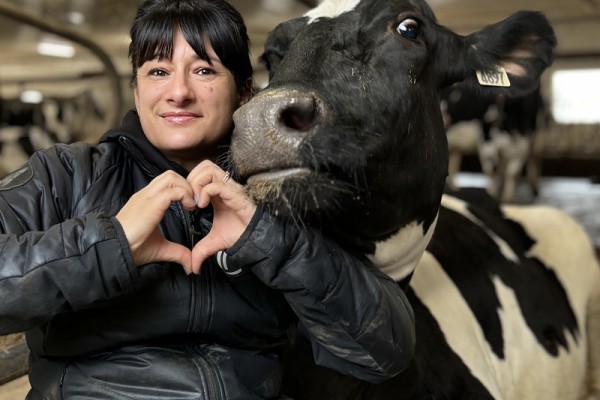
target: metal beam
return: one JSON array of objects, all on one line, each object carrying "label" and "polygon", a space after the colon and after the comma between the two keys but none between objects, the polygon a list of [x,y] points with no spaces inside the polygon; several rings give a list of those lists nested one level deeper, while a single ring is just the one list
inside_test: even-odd
[{"label": "metal beam", "polygon": [[116,126],[120,123],[120,119],[124,104],[121,81],[117,70],[110,56],[102,47],[92,40],[79,33],[61,26],[51,21],[46,20],[32,14],[23,11],[18,7],[4,0],[0,0],[0,14],[50,33],[64,38],[88,48],[100,61],[105,66],[105,72],[111,83],[113,101],[110,103],[114,106],[114,111],[111,115],[113,120],[111,121],[110,126]]}]

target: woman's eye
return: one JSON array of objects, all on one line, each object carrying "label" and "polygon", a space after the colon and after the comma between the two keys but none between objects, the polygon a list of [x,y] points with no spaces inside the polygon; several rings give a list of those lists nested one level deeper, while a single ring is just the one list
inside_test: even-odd
[{"label": "woman's eye", "polygon": [[159,69],[153,69],[149,71],[149,75],[154,76],[165,76],[166,74],[167,73],[163,70]]},{"label": "woman's eye", "polygon": [[397,28],[397,32],[403,37],[410,40],[414,40],[418,39],[419,35],[419,23],[413,19],[409,18],[404,20],[399,24]]},{"label": "woman's eye", "polygon": [[213,70],[208,68],[200,68],[197,73],[199,74],[197,75],[209,75],[213,74]]}]

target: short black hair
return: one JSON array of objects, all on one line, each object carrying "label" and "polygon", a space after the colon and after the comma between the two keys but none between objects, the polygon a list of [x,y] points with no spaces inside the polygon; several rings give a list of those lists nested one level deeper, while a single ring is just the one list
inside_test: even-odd
[{"label": "short black hair", "polygon": [[137,70],[147,61],[157,58],[162,59],[172,59],[174,32],[179,27],[183,36],[201,59],[210,62],[205,46],[205,39],[209,42],[222,63],[234,76],[238,88],[245,86],[253,73],[249,49],[250,43],[245,24],[243,18],[236,9],[224,0],[146,0],[139,8],[135,19],[130,31],[131,42],[129,46],[129,57],[133,73],[130,84],[135,87]]}]

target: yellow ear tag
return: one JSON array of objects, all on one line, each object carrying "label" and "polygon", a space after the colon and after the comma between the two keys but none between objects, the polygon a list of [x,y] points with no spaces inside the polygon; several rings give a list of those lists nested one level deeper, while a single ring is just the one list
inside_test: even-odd
[{"label": "yellow ear tag", "polygon": [[486,72],[478,71],[476,73],[480,85],[485,86],[506,87],[510,87],[511,85],[508,75],[505,69],[501,66],[497,66],[495,71],[484,71]]}]

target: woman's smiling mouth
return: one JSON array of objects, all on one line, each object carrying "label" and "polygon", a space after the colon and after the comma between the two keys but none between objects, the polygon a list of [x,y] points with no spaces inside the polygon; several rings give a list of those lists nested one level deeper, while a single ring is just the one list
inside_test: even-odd
[{"label": "woman's smiling mouth", "polygon": [[165,113],[160,115],[164,119],[168,122],[174,124],[185,124],[196,119],[200,117],[198,114],[192,113]]}]

